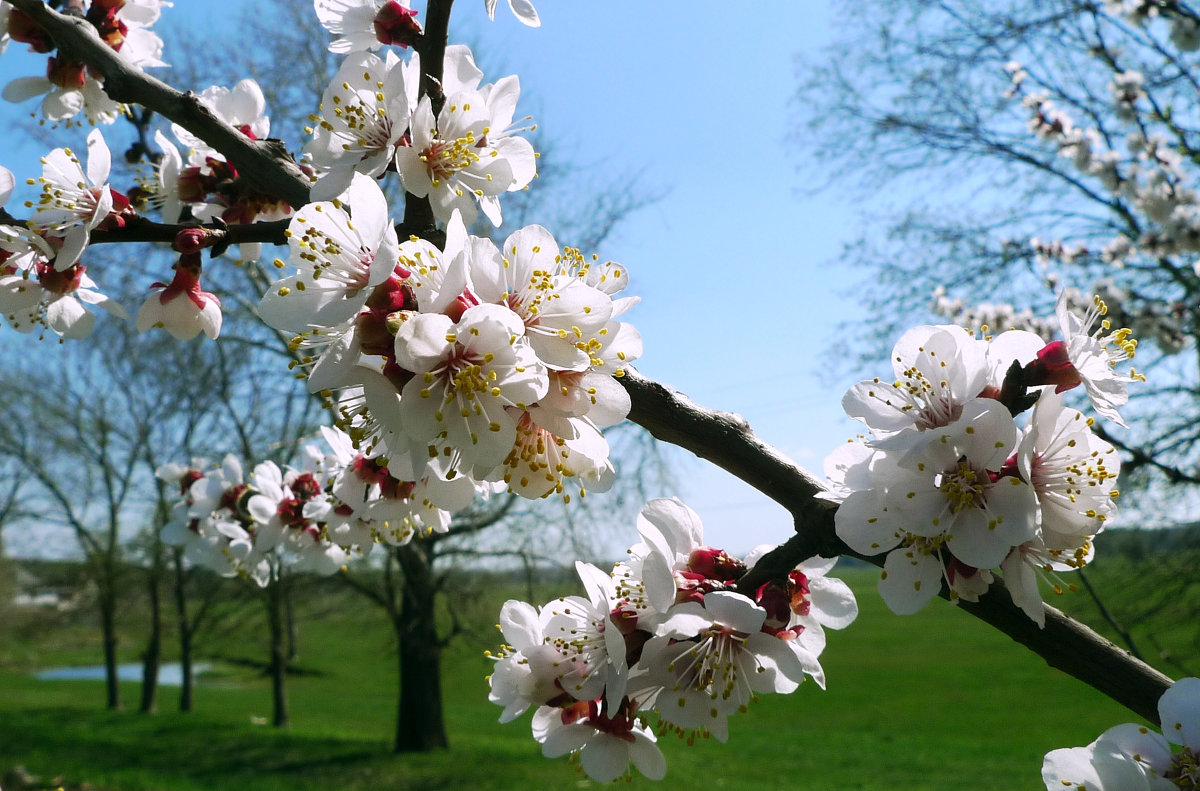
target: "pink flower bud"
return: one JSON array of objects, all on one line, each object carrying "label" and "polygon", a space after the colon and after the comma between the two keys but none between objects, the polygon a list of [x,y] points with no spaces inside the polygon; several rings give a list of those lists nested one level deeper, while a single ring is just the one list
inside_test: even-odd
[{"label": "pink flower bud", "polygon": [[1058,340],[1050,343],[1037,352],[1037,359],[1026,366],[1026,385],[1033,386],[1052,384],[1056,385],[1056,393],[1063,392],[1083,383],[1079,373],[1069,357],[1065,341]]},{"label": "pink flower bud", "polygon": [[183,254],[195,254],[214,243],[213,234],[206,229],[198,227],[190,227],[179,230],[172,245],[175,250]]},{"label": "pink flower bud", "polygon": [[421,29],[415,20],[416,12],[403,6],[394,0],[390,0],[379,10],[373,22],[374,30],[379,41],[384,44],[393,45],[407,48],[416,42],[421,33]]},{"label": "pink flower bud", "polygon": [[707,547],[702,547],[692,551],[688,558],[687,567],[689,571],[701,574],[706,578],[724,581],[735,581],[745,573],[746,569],[744,563],[729,555],[723,550]]},{"label": "pink flower bud", "polygon": [[86,83],[85,66],[81,63],[69,61],[55,57],[49,57],[47,67],[47,78],[52,84],[65,90],[73,90],[82,89]]}]

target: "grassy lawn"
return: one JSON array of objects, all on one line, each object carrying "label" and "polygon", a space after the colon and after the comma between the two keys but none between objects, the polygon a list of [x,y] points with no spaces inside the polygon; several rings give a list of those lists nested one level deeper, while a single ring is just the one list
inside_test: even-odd
[{"label": "grassy lawn", "polygon": [[[429,755],[393,755],[388,752],[395,708],[395,665],[391,635],[384,619],[353,596],[302,621],[299,664],[302,673],[289,680],[293,727],[284,733],[254,722],[270,714],[269,682],[254,671],[234,670],[198,687],[194,713],[176,714],[173,688],[163,688],[159,715],[104,711],[101,683],[37,681],[14,669],[34,656],[42,666],[99,659],[81,625],[21,631],[0,647],[9,672],[0,672],[0,773],[19,763],[41,776],[61,775],[114,791],[163,791],[397,789],[573,789],[594,786],[567,761],[542,759],[528,731],[528,716],[504,727],[495,722],[500,710],[486,701],[484,645],[492,636],[459,640],[447,654],[443,683],[452,750]],[[823,659],[829,690],[807,684],[792,696],[768,696],[731,721],[729,744],[701,743],[689,748],[672,736],[663,737],[669,777],[662,785],[635,778],[634,787],[661,787],[700,780],[719,789],[803,788],[807,791],[870,789],[909,791],[962,788],[1039,789],[1041,756],[1052,748],[1085,744],[1109,726],[1134,719],[1123,708],[1048,667],[1033,654],[940,600],[915,617],[899,618],[887,612],[874,590],[874,571],[854,571],[843,575],[857,589],[862,613],[858,622],[844,633],[831,632]],[[239,629],[228,631],[207,648],[230,656],[265,657],[265,642],[248,617]],[[123,688],[129,705],[137,705],[137,684]]]}]

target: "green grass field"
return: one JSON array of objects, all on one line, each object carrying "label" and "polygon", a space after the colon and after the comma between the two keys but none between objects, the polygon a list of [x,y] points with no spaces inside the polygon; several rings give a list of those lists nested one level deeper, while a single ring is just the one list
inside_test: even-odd
[{"label": "green grass field", "polygon": [[[271,714],[268,680],[242,669],[199,685],[194,713],[174,713],[176,689],[163,688],[159,715],[104,711],[100,682],[39,682],[17,668],[97,662],[100,656],[84,623],[48,629],[33,623],[0,632],[0,774],[20,763],[39,776],[65,775],[67,782],[85,781],[111,791],[172,791],[277,790],[578,789],[596,785],[564,760],[544,760],[528,732],[528,716],[505,726],[497,724],[498,708],[487,702],[484,678],[490,667],[481,650],[493,635],[458,641],[447,654],[444,687],[451,750],[427,755],[392,755],[388,751],[395,707],[394,653],[387,623],[363,600],[345,593],[338,608],[322,606],[323,617],[302,621],[299,666],[303,673],[289,680],[293,727],[284,733],[254,722]],[[823,659],[829,690],[806,684],[793,696],[768,696],[731,721],[729,744],[700,743],[690,748],[672,736],[663,737],[669,777],[660,785],[635,777],[634,787],[672,787],[699,781],[718,789],[798,788],[807,791],[927,791],[964,788],[1039,790],[1041,756],[1052,748],[1085,744],[1110,725],[1135,720],[1131,714],[945,602],[937,601],[916,617],[899,618],[887,612],[874,590],[874,571],[844,573],[858,593],[862,615],[847,632],[831,632]],[[206,647],[231,656],[265,657],[265,640],[251,619]],[[137,684],[124,687],[127,705],[136,706]]]}]

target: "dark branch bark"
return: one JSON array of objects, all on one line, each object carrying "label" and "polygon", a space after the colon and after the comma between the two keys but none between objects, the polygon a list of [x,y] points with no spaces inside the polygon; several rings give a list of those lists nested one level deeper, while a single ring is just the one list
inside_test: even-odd
[{"label": "dark branch bark", "polygon": [[[422,73],[420,90],[422,95],[430,98],[435,119],[442,108],[445,99],[442,89],[442,81],[450,15],[453,0],[429,0],[426,11],[424,33],[414,47],[419,56]],[[404,226],[410,232],[423,236],[435,227],[435,220],[429,199],[406,193],[405,202]]]}]

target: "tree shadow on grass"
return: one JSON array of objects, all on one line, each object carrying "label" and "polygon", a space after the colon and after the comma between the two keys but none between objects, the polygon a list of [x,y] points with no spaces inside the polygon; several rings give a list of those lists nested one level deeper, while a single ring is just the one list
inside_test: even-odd
[{"label": "tree shadow on grass", "polygon": [[265,774],[311,778],[321,775],[338,775],[389,757],[385,741],[285,732],[248,724],[234,724],[201,715],[164,714],[150,717],[118,712],[89,712],[66,706],[6,713],[0,723],[0,754],[8,764],[26,763],[56,771],[85,772],[109,775],[134,766],[146,775],[159,776],[170,788],[170,777],[185,777],[208,784],[211,788],[226,788],[233,778]]}]

